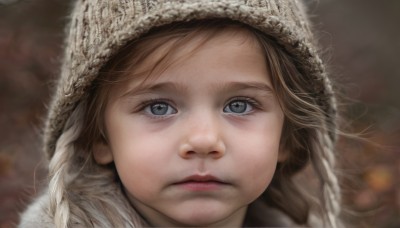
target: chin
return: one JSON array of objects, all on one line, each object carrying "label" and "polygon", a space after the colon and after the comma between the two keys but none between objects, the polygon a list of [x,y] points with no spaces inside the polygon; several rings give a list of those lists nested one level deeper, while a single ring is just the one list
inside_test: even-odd
[{"label": "chin", "polygon": [[206,227],[215,226],[220,223],[220,220],[216,219],[213,219],[201,217],[196,217],[196,218],[189,219],[191,218],[186,218],[182,221],[183,220],[176,222],[180,225],[178,226],[187,227],[194,227],[192,226],[201,227]]},{"label": "chin", "polygon": [[230,215],[226,215],[220,211],[216,213],[210,210],[207,210],[207,208],[202,208],[202,209],[188,213],[181,217],[176,220],[180,225],[181,226],[199,226],[204,227],[211,226],[215,226],[223,222]]}]

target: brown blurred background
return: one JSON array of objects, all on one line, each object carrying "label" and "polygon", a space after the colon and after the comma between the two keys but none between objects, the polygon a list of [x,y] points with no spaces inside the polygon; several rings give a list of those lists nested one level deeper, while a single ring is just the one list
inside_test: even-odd
[{"label": "brown blurred background", "polygon": [[[348,123],[353,126],[353,132],[362,132],[367,142],[356,140],[341,140],[339,154],[343,163],[340,169],[343,175],[344,198],[350,221],[357,227],[400,227],[400,62],[400,1],[396,0],[310,0],[311,4],[310,10],[316,28],[320,31],[318,36],[325,49],[324,55],[330,66],[329,70],[344,88],[342,92],[347,98],[344,102],[347,111]],[[0,0],[0,197],[0,228],[14,227],[18,220],[18,215],[25,207],[32,197],[40,193],[40,186],[46,177],[46,162],[41,153],[40,131],[51,89],[57,74],[62,47],[63,29],[68,20],[67,15],[71,1],[59,0]]]}]

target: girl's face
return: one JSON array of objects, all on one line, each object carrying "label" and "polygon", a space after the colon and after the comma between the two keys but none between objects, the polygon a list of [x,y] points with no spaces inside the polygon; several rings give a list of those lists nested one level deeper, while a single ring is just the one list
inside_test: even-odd
[{"label": "girl's face", "polygon": [[[94,155],[97,162],[104,164],[114,161],[121,181],[132,204],[152,226],[242,226],[247,206],[263,193],[271,181],[278,161],[284,159],[280,149],[280,139],[284,116],[273,90],[263,52],[256,40],[244,29],[229,29],[221,32],[200,46],[192,54],[193,48],[200,40],[194,39],[182,47],[175,56],[181,57],[158,76],[145,80],[136,78],[112,91],[105,112],[105,124],[109,144],[99,144],[94,146]],[[154,63],[155,59],[151,57],[136,69],[148,68]]]}]

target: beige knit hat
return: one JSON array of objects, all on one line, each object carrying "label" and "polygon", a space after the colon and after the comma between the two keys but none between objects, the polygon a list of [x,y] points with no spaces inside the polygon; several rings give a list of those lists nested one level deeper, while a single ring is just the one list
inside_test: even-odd
[{"label": "beige knit hat", "polygon": [[[299,69],[311,78],[315,88],[315,94],[322,94],[329,99],[320,100],[320,106],[327,114],[326,123],[330,128],[334,128],[334,122],[333,118],[336,108],[330,82],[326,75],[321,61],[316,52],[313,39],[309,29],[309,23],[304,12],[303,5],[297,0],[159,0],[77,0],[72,15],[66,43],[65,54],[58,86],[50,107],[44,133],[45,151],[50,159],[54,153],[56,142],[62,133],[65,123],[78,103],[86,97],[88,89],[103,65],[123,46],[128,42],[141,36],[153,27],[180,21],[186,21],[194,19],[219,18],[227,18],[247,24],[275,38],[277,42],[296,58],[303,69]],[[335,136],[331,133],[332,142]]]},{"label": "beige knit hat", "polygon": [[305,13],[303,5],[299,0],[153,0],[76,0],[75,6],[72,12],[61,73],[57,89],[50,106],[44,133],[44,149],[49,159],[53,157],[57,141],[64,130],[67,120],[79,103],[87,98],[89,90],[101,67],[125,45],[129,42],[143,35],[153,27],[169,24],[173,22],[217,18],[224,18],[239,21],[261,31],[275,39],[295,60],[298,69],[314,89],[315,98],[320,108],[325,114],[325,128],[331,131],[321,132],[319,136],[324,148],[317,154],[312,154],[312,161],[322,183],[322,195],[328,220],[332,227],[336,227],[336,219],[340,211],[340,191],[338,181],[334,172],[333,142],[335,141],[335,122],[336,104],[330,81],[326,74],[323,64],[318,55]]}]

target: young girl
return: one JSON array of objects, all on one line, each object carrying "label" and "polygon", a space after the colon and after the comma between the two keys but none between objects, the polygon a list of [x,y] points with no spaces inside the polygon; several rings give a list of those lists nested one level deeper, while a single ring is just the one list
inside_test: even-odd
[{"label": "young girl", "polygon": [[[329,80],[316,50],[302,3],[292,0],[159,1],[153,0],[78,0],[73,10],[59,85],[50,108],[45,130],[45,150],[49,159],[49,185],[44,194],[33,203],[22,216],[20,227],[120,227],[165,226],[311,226],[340,227],[340,190],[334,170],[335,114],[335,100]],[[295,178],[310,164],[321,184],[316,194],[304,190],[310,183],[296,183]]]}]

